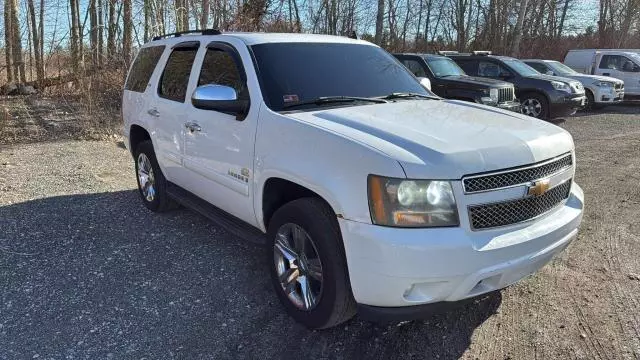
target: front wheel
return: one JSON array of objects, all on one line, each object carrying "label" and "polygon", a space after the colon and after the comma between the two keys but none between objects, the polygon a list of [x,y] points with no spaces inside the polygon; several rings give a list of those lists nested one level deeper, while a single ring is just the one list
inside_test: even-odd
[{"label": "front wheel", "polygon": [[356,305],[351,291],[343,245],[339,227],[335,215],[330,207],[322,200],[315,198],[302,198],[286,204],[276,211],[269,224],[268,235],[267,258],[271,268],[272,283],[279,298],[285,309],[295,320],[309,328],[316,329],[328,328],[342,323],[355,315]]},{"label": "front wheel", "polygon": [[522,113],[539,119],[547,119],[549,116],[549,107],[547,99],[543,96],[538,94],[532,93],[523,95],[521,105]]}]

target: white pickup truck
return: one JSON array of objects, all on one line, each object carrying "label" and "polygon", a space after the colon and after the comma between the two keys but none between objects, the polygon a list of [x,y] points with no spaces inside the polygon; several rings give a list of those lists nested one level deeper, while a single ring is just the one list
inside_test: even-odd
[{"label": "white pickup truck", "polygon": [[640,49],[577,49],[568,51],[563,63],[579,73],[612,77],[623,81],[625,85],[625,95],[636,97],[640,96]]},{"label": "white pickup truck", "polygon": [[583,213],[583,192],[574,181],[576,159],[571,135],[557,126],[527,116],[482,105],[439,98],[420,85],[419,81],[386,51],[365,41],[333,36],[290,34],[224,33],[210,29],[196,34],[176,34],[157,38],[142,47],[129,72],[123,95],[124,134],[134,159],[141,199],[153,211],[171,210],[178,202],[196,210],[244,240],[264,243],[273,286],[285,309],[294,319],[311,328],[327,328],[348,320],[358,311],[364,318],[401,320],[421,317],[438,305],[454,303],[506,287],[541,268],[575,238]]}]

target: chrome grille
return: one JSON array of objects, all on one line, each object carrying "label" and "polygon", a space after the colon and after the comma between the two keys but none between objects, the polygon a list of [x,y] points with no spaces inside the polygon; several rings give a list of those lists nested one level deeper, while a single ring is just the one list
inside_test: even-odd
[{"label": "chrome grille", "polygon": [[559,158],[554,159],[523,167],[513,168],[508,170],[487,174],[464,176],[463,181],[464,189],[466,193],[471,193],[497,189],[523,184],[546,177],[572,166],[572,154],[566,154]]},{"label": "chrome grille", "polygon": [[540,196],[489,204],[469,206],[469,215],[472,229],[477,230],[498,227],[522,222],[536,218],[548,212],[568,198],[572,182],[569,180],[551,189],[544,194]]},{"label": "chrome grille", "polygon": [[514,88],[512,87],[508,87],[506,88],[501,88],[499,89],[499,93],[498,102],[500,103],[505,102],[509,102],[514,100]]}]

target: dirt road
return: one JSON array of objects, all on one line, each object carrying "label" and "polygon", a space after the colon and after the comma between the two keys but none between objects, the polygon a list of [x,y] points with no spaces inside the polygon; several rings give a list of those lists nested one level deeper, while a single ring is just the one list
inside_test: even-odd
[{"label": "dirt road", "polygon": [[261,248],[243,243],[187,209],[161,215],[149,213],[137,198],[131,158],[117,142],[66,141],[0,147],[0,359],[208,358],[377,359],[638,359],[640,351],[640,107],[617,107],[595,114],[574,117],[562,125],[574,135],[577,148],[577,180],[585,190],[587,209],[579,237],[563,254],[537,274],[498,294],[455,311],[434,316],[429,321],[381,326],[355,319],[340,327],[325,331],[307,331],[285,315],[271,289]]}]

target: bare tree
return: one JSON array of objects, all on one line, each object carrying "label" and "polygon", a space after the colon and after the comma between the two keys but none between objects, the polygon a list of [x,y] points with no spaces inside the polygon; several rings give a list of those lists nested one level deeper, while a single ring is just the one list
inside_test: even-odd
[{"label": "bare tree", "polygon": [[517,20],[516,25],[514,31],[514,39],[512,44],[511,53],[515,57],[519,56],[520,46],[521,38],[522,40],[523,24],[527,7],[527,0],[521,0]]}]

